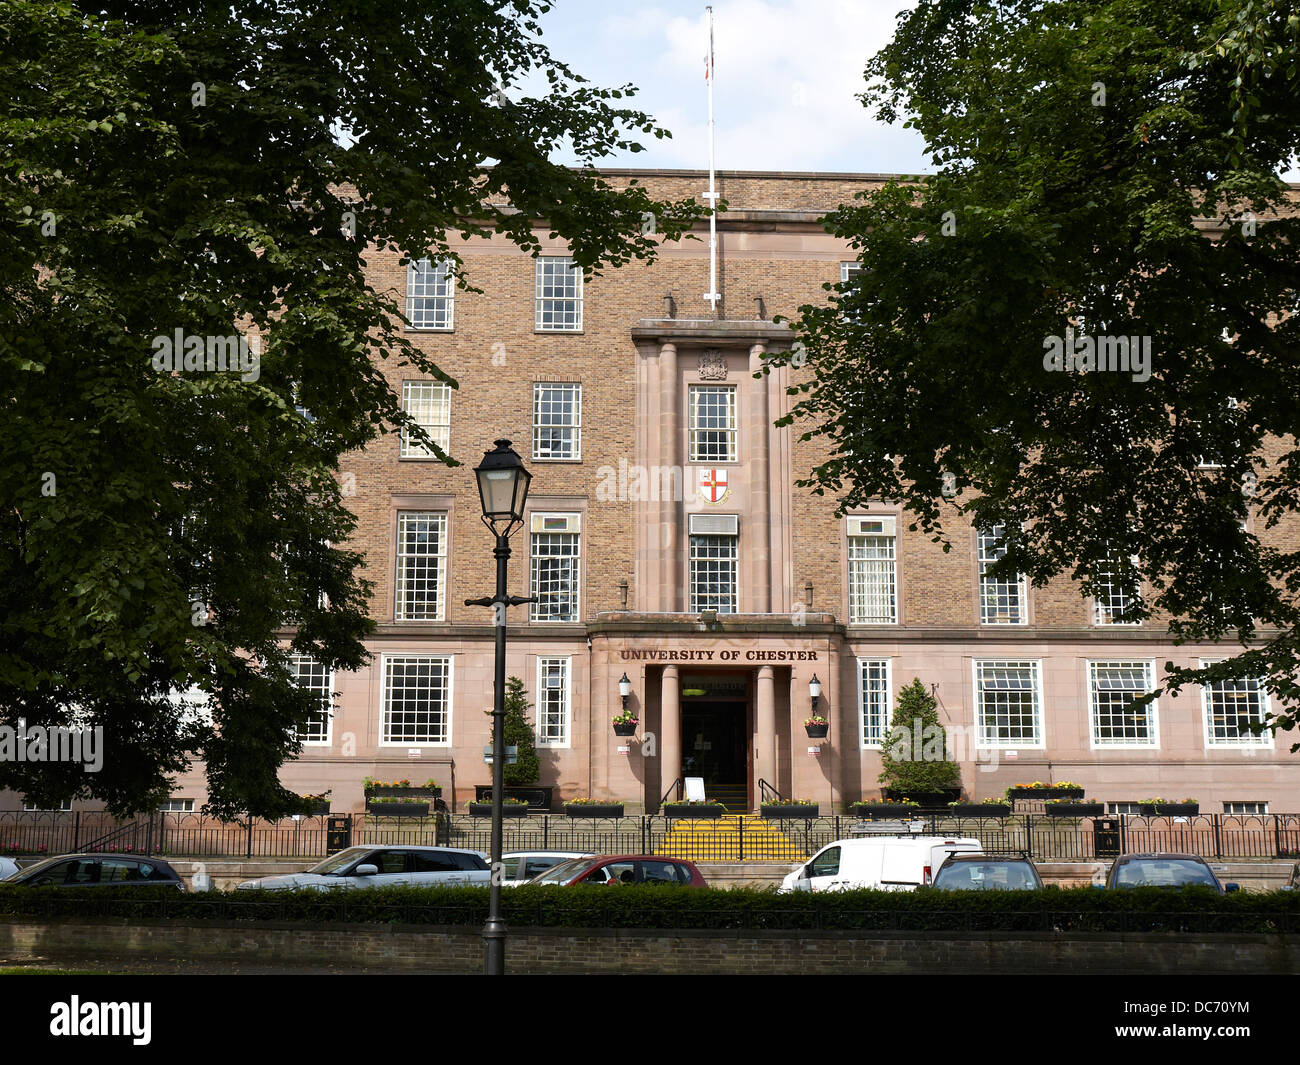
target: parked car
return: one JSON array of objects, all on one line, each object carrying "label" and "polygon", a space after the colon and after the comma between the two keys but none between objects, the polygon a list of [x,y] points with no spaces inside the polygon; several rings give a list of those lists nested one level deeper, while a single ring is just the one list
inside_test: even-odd
[{"label": "parked car", "polygon": [[877,836],[839,840],[825,846],[807,862],[797,867],[784,878],[780,891],[839,891],[859,889],[910,890],[931,884],[934,873],[950,855],[962,853],[983,853],[980,841],[973,838],[907,835],[903,836]]},{"label": "parked car", "polygon": [[184,882],[168,863],[158,858],[135,855],[104,853],[82,853],[52,857],[20,870],[6,879],[4,883],[29,887],[53,886],[64,887],[132,887],[171,886],[182,892],[186,890]]},{"label": "parked car", "polygon": [[503,877],[502,886],[519,886],[564,862],[579,859],[589,859],[595,856],[589,853],[566,851],[517,851],[502,855]]},{"label": "parked car", "polygon": [[242,890],[290,890],[301,889],[322,890],[403,886],[489,884],[490,869],[485,855],[477,851],[439,847],[411,846],[353,846],[334,855],[305,872],[265,877],[243,882],[236,887]]},{"label": "parked car", "polygon": [[1238,891],[1240,886],[1234,883],[1222,884],[1209,864],[1198,855],[1183,853],[1136,853],[1120,856],[1112,865],[1106,884],[1107,889],[1128,889],[1140,887],[1158,887],[1174,889],[1189,886],[1203,886],[1211,888],[1220,894]]},{"label": "parked car", "polygon": [[650,884],[706,888],[707,883],[694,864],[687,860],[648,855],[622,855],[576,859],[562,863],[530,880],[530,884],[572,885],[577,884]]},{"label": "parked car", "polygon": [[16,862],[9,858],[5,857],[0,857],[0,881],[4,881],[15,874],[19,868]]},{"label": "parked car", "polygon": [[1043,890],[1043,883],[1032,861],[1022,857],[996,857],[979,854],[951,854],[934,875],[932,887],[936,890],[955,891],[1007,890]]}]

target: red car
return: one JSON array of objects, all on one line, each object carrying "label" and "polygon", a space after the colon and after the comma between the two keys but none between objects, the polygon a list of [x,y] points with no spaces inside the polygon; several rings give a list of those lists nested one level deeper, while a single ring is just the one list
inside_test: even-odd
[{"label": "red car", "polygon": [[652,884],[704,888],[708,885],[694,864],[686,860],[649,855],[622,855],[575,859],[560,864],[530,880],[529,884],[573,885],[578,884]]}]

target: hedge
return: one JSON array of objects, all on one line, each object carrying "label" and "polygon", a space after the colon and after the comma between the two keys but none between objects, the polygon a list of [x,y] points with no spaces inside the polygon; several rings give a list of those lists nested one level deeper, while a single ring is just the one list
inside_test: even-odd
[{"label": "hedge", "polygon": [[[784,930],[1133,932],[1142,931],[1231,932],[1300,932],[1300,892],[1218,894],[1207,888],[1191,887],[1175,891],[1150,888],[1125,891],[1049,888],[1040,892],[857,892],[777,895],[773,890],[704,891],[643,885],[612,887],[518,887],[503,892],[504,919],[510,927]],[[180,894],[168,888],[108,889],[13,888],[0,885],[0,917],[69,917],[195,920],[257,920],[481,926],[488,913],[488,888],[394,888],[324,892],[223,892]]]}]

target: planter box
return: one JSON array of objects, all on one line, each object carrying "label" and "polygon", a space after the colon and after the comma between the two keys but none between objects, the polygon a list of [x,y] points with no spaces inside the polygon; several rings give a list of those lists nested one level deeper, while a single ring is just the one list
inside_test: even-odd
[{"label": "planter box", "polygon": [[1036,800],[1043,801],[1054,798],[1073,799],[1083,799],[1085,792],[1083,788],[1070,788],[1049,787],[1045,788],[1012,788],[1007,792],[1010,800]]},{"label": "planter box", "polygon": [[409,802],[379,803],[367,801],[366,806],[366,812],[372,816],[381,817],[427,817],[429,813],[429,802]]},{"label": "planter box", "polygon": [[951,816],[960,817],[975,817],[1004,818],[1009,816],[1011,812],[1011,803],[963,803],[956,806],[949,806],[949,812]]},{"label": "planter box", "polygon": [[630,737],[635,735],[638,727],[637,723],[614,723],[613,729],[616,736],[623,737]]},{"label": "planter box", "polygon": [[1100,803],[1069,802],[1046,805],[1045,811],[1049,817],[1099,817],[1104,815],[1104,804]]},{"label": "planter box", "polygon": [[936,812],[946,811],[950,803],[961,799],[961,787],[954,787],[935,791],[920,791],[889,788],[882,789],[883,797],[897,802],[904,799],[913,800],[928,812],[932,810]]},{"label": "planter box", "polygon": [[829,727],[828,723],[823,725],[806,725],[805,728],[808,737],[814,739],[827,738]]},{"label": "planter box", "polygon": [[920,807],[893,803],[883,803],[859,802],[850,805],[850,812],[853,816],[872,818],[902,818],[920,816]]},{"label": "planter box", "polygon": [[608,804],[565,804],[565,814],[571,818],[622,818],[624,807],[622,803],[610,803]]},{"label": "planter box", "polygon": [[422,787],[373,787],[365,790],[365,797],[368,801],[375,798],[402,798],[417,801],[433,800],[440,797],[442,792],[441,787],[426,788]]},{"label": "planter box", "polygon": [[662,809],[665,817],[672,820],[690,819],[695,820],[718,820],[727,814],[726,807],[702,805],[687,806],[666,804]]},{"label": "planter box", "polygon": [[[505,798],[518,798],[526,803],[530,812],[548,812],[552,809],[553,786],[529,785],[506,785],[503,792]],[[492,785],[475,785],[475,802],[491,802],[492,794]]]},{"label": "planter box", "polygon": [[330,801],[314,802],[309,808],[308,813],[304,816],[328,816],[330,812]]},{"label": "planter box", "polygon": [[[468,812],[475,817],[492,817],[492,801],[483,802],[471,801],[467,803]],[[502,811],[503,818],[520,818],[528,816],[529,810],[528,805],[514,804],[503,804]]]},{"label": "planter box", "polygon": [[819,806],[815,804],[798,804],[790,805],[762,804],[760,808],[762,817],[769,820],[813,819],[819,815]]},{"label": "planter box", "polygon": [[1156,804],[1140,803],[1140,810],[1143,816],[1194,816],[1199,814],[1199,803],[1160,803]]}]

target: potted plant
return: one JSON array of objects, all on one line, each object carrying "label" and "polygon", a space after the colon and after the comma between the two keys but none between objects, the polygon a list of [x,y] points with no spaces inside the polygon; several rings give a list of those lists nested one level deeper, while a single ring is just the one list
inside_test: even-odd
[{"label": "potted plant", "polygon": [[946,734],[938,719],[937,702],[918,677],[901,690],[889,730],[884,739],[881,750],[882,770],[878,779],[884,786],[884,797],[897,800],[911,799],[926,807],[942,809],[950,802],[960,798],[960,776],[957,764],[948,758]]},{"label": "potted plant", "polygon": [[639,723],[637,716],[631,710],[625,710],[612,719],[614,731],[617,736],[624,737],[634,736]]},{"label": "potted plant", "polygon": [[1057,817],[1101,817],[1104,812],[1104,804],[1094,799],[1084,799],[1080,800],[1061,798],[1053,798],[1044,801],[1044,809],[1048,816]]},{"label": "potted plant", "polygon": [[378,817],[406,817],[411,816],[426,817],[429,813],[429,802],[395,797],[380,796],[366,799],[366,812]]},{"label": "potted plant", "polygon": [[303,794],[299,796],[307,805],[305,816],[327,816],[330,812],[330,798],[332,788],[322,793],[316,794]]},{"label": "potted plant", "polygon": [[435,780],[430,779],[420,785],[413,785],[409,779],[390,781],[382,781],[372,777],[364,777],[363,788],[366,799],[379,798],[396,798],[423,801],[435,799],[441,797],[441,789]]},{"label": "potted plant", "polygon": [[828,719],[818,714],[814,714],[806,719],[804,723],[807,735],[811,739],[827,738],[830,723]]},{"label": "potted plant", "polygon": [[725,805],[715,800],[694,801],[690,800],[676,800],[665,803],[663,807],[664,816],[670,819],[718,820],[728,812]]},{"label": "potted plant", "polygon": [[1006,796],[1011,801],[1028,799],[1042,801],[1055,798],[1082,799],[1085,793],[1083,787],[1073,782],[1063,781],[1055,784],[1041,781],[1034,781],[1030,783],[1013,785],[1006,790]]},{"label": "potted plant", "polygon": [[580,797],[564,801],[564,808],[567,816],[573,818],[619,818],[623,816],[624,807],[622,802],[586,797]]},{"label": "potted plant", "polygon": [[816,801],[803,799],[792,798],[769,801],[761,803],[760,808],[761,816],[765,819],[771,820],[808,819],[816,818],[819,814],[819,806]]},{"label": "potted plant", "polygon": [[1170,816],[1177,817],[1194,816],[1199,813],[1199,801],[1194,798],[1186,798],[1174,801],[1157,797],[1143,800],[1139,803],[1142,816]]},{"label": "potted plant", "polygon": [[876,801],[861,801],[851,804],[850,813],[856,816],[869,818],[884,817],[904,817],[919,812],[920,804],[913,800],[894,800],[886,798]]},{"label": "potted plant", "polygon": [[969,817],[987,817],[1004,818],[1009,816],[1011,812],[1011,804],[1004,799],[988,797],[978,803],[959,800],[948,804],[952,816]]},{"label": "potted plant", "polygon": [[[523,800],[509,796],[504,796],[502,802],[502,816],[517,818],[528,816],[530,806]],[[486,801],[476,800],[470,800],[467,804],[468,813],[475,817],[492,817],[492,803],[490,793]]]}]

